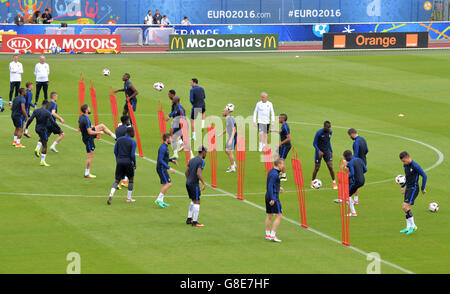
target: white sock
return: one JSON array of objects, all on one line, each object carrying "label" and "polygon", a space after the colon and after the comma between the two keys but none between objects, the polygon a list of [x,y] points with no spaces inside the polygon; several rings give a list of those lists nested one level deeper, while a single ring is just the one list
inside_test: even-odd
[{"label": "white sock", "polygon": [[200,204],[194,204],[193,207],[193,221],[197,221],[198,219],[200,207]]},{"label": "white sock", "polygon": [[128,177],[126,175],[123,180],[126,181],[128,181]]},{"label": "white sock", "polygon": [[55,148],[57,144],[56,140],[51,146],[51,148]]},{"label": "white sock", "polygon": [[113,133],[112,132],[111,137],[116,140],[117,139],[115,134]]},{"label": "white sock", "polygon": [[21,140],[20,137],[19,139],[18,137],[16,141],[19,145]]},{"label": "white sock", "polygon": [[178,151],[179,150],[175,149],[173,151],[175,157],[178,157]]},{"label": "white sock", "polygon": [[128,190],[127,195],[127,199],[132,199],[132,190]]},{"label": "white sock", "polygon": [[116,190],[115,188],[111,188],[110,196],[112,196],[110,197],[114,196],[114,194]]},{"label": "white sock", "polygon": [[196,134],[194,130],[192,133],[192,137],[195,138],[196,137],[195,134]]},{"label": "white sock", "polygon": [[415,217],[411,217],[409,218],[410,226],[414,228],[415,227],[414,218]]},{"label": "white sock", "polygon": [[160,193],[157,199],[157,201],[163,201],[164,197],[164,194],[162,193]]},{"label": "white sock", "polygon": [[183,145],[183,141],[180,137],[178,140],[178,145],[181,145],[179,146]]},{"label": "white sock", "polygon": [[286,173],[282,173],[281,176],[282,177],[286,177]]},{"label": "white sock", "polygon": [[85,169],[85,176],[88,176],[90,172],[90,169]]},{"label": "white sock", "polygon": [[47,155],[42,153],[41,156],[41,161],[45,161],[46,156]]},{"label": "white sock", "polygon": [[205,120],[202,120],[201,124],[202,128],[205,128]]},{"label": "white sock", "polygon": [[259,149],[262,149],[262,142],[259,142]]},{"label": "white sock", "polygon": [[16,142],[18,137],[16,136],[14,136],[14,142]]},{"label": "white sock", "polygon": [[354,207],[354,202],[352,198],[350,196],[349,200],[350,201],[346,203],[349,203],[350,208],[352,213],[356,213],[356,211]]},{"label": "white sock", "polygon": [[276,232],[272,230],[270,234],[270,235],[273,239],[276,235]]},{"label": "white sock", "polygon": [[354,197],[354,201],[357,202],[358,202],[358,196],[356,195],[352,196]]},{"label": "white sock", "polygon": [[38,141],[36,146],[37,147],[35,148],[40,150],[42,145],[41,141]]},{"label": "white sock", "polygon": [[192,201],[191,202],[189,206],[188,217],[188,218],[192,218],[193,212],[193,207],[194,205]]},{"label": "white sock", "polygon": [[230,167],[235,169],[236,167],[236,163],[235,163],[231,165],[232,166]]},{"label": "white sock", "polygon": [[270,230],[266,230],[265,233],[265,235],[270,236],[271,233]]},{"label": "white sock", "polygon": [[411,227],[410,220],[408,217],[406,220],[407,228],[410,228]]}]

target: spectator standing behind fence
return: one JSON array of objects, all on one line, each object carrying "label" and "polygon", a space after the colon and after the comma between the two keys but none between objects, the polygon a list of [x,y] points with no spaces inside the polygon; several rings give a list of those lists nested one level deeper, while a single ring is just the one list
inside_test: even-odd
[{"label": "spectator standing behind fence", "polygon": [[185,26],[190,25],[191,25],[190,21],[189,21],[187,16],[185,16],[181,23],[183,25],[187,25]]},{"label": "spectator standing behind fence", "polygon": [[14,23],[17,25],[24,25],[24,17],[23,17],[21,12],[18,12],[16,16],[14,18]]},{"label": "spectator standing behind fence", "polygon": [[153,24],[153,19],[152,12],[153,11],[149,10],[147,15],[145,16],[144,20],[144,24],[151,25]]},{"label": "spectator standing behind fence", "polygon": [[161,24],[162,16],[159,11],[160,10],[156,9],[155,14],[153,17],[153,23],[156,24]]},{"label": "spectator standing behind fence", "polygon": [[40,11],[38,10],[39,11],[35,11],[32,16],[30,22],[32,24],[38,24],[42,23],[42,19]]},{"label": "spectator standing behind fence", "polygon": [[50,13],[48,8],[47,7],[44,11],[44,12],[41,17],[42,17],[43,23],[44,24],[51,24],[52,21],[53,23],[53,19],[51,14]]},{"label": "spectator standing behind fence", "polygon": [[170,25],[170,22],[166,15],[163,15],[163,17],[161,21],[161,25]]}]

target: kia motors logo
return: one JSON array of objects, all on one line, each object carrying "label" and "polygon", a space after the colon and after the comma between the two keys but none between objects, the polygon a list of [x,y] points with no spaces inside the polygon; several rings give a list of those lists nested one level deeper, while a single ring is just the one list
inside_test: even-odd
[{"label": "kia motors logo", "polygon": [[24,50],[28,49],[32,46],[32,42],[28,39],[20,37],[16,37],[9,40],[8,41],[6,45],[7,45],[7,47],[13,50]]}]

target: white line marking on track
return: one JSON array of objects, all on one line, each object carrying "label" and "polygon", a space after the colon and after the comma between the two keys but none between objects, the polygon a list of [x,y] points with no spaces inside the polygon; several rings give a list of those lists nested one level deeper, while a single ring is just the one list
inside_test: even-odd
[{"label": "white line marking on track", "polygon": [[[330,240],[336,243],[340,244],[342,242],[328,235],[309,227],[305,230],[307,230],[322,237]],[[392,263],[382,259],[380,259],[380,263],[381,262],[394,268],[402,272],[409,274],[415,274],[411,271]],[[211,188],[233,198],[238,198],[233,194],[229,192],[219,188],[214,188],[209,185],[207,185]],[[264,211],[266,209],[254,203],[247,200],[243,200],[243,202],[256,208],[260,210]],[[367,257],[368,253],[360,249],[353,246],[347,247]],[[301,224],[287,217],[282,217],[287,221],[293,224],[301,227]],[[144,156],[143,159],[152,163],[156,164],[156,161]],[[111,145],[115,145],[111,142],[100,138],[101,141]],[[72,127],[65,124],[64,126],[77,132],[78,130]],[[183,176],[185,174],[175,169],[175,173]]]}]

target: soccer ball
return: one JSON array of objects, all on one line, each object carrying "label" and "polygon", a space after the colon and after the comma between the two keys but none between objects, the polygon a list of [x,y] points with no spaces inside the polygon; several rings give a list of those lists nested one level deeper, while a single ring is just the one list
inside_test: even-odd
[{"label": "soccer ball", "polygon": [[155,84],[154,82],[153,88],[158,91],[162,91],[164,88],[164,84],[161,82],[156,82]]},{"label": "soccer ball", "polygon": [[322,183],[321,180],[317,179],[315,179],[314,181],[313,179],[312,185],[314,189],[318,189],[322,187]]},{"label": "soccer ball", "polygon": [[110,76],[110,70],[108,69],[103,69],[102,74],[105,76]]},{"label": "soccer ball", "polygon": [[435,202],[431,202],[433,203],[430,203],[428,208],[429,210],[429,211],[433,212],[437,212],[439,209],[439,207],[437,203]]},{"label": "soccer ball", "polygon": [[402,185],[406,183],[406,177],[402,175],[398,175],[395,179],[395,182],[400,185]]},{"label": "soccer ball", "polygon": [[235,106],[232,104],[227,104],[225,108],[227,111],[232,112],[234,111]]}]

